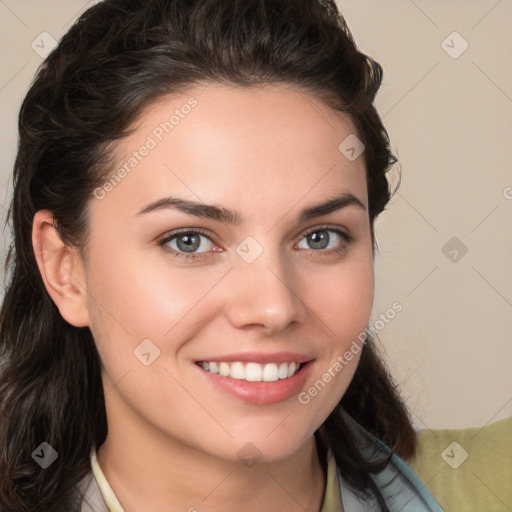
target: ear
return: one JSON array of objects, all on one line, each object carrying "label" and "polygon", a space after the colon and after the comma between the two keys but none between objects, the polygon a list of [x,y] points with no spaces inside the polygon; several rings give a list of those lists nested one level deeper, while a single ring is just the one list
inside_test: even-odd
[{"label": "ear", "polygon": [[87,292],[85,284],[85,269],[77,248],[64,244],[55,226],[53,214],[48,210],[38,210],[34,216],[32,231],[32,243],[38,267],[47,291],[59,310],[62,317],[69,323],[77,327],[84,327],[89,325],[89,316],[87,306]]}]

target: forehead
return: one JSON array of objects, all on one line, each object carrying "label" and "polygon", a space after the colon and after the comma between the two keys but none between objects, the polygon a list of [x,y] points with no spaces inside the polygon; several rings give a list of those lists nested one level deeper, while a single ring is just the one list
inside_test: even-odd
[{"label": "forehead", "polygon": [[347,138],[356,136],[355,128],[348,115],[331,109],[319,99],[293,87],[276,85],[240,87],[210,84],[175,95],[163,97],[143,111],[135,125],[135,131],[115,147],[115,177],[105,200],[117,200],[127,212],[135,213],[146,203],[166,194],[170,194],[206,202],[229,203],[241,210],[249,211],[266,205],[269,217],[275,210],[271,206],[290,206],[308,195],[311,201],[345,190],[353,191],[367,206],[366,178],[364,158],[348,159],[339,147]]}]

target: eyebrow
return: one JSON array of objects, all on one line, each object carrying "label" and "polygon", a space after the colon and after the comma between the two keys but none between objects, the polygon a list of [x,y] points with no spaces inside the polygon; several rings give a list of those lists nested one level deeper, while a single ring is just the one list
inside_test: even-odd
[{"label": "eyebrow", "polygon": [[[204,204],[204,203],[179,198],[170,196],[162,198],[147,205],[137,212],[135,216],[140,216],[157,210],[174,209],[198,217],[211,219],[223,222],[229,224],[238,225],[243,222],[243,217],[239,212],[233,211],[220,206]],[[355,206],[366,212],[364,204],[355,196],[351,193],[342,193],[322,203],[307,208],[302,211],[299,216],[299,221],[302,222],[331,213],[349,206]]]}]

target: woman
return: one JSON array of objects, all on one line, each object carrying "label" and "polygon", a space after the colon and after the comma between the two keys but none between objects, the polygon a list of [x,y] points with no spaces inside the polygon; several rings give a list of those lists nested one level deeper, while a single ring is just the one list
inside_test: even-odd
[{"label": "woman", "polygon": [[373,299],[374,221],[391,197],[385,173],[394,162],[386,132],[372,103],[383,77],[380,65],[359,52],[335,4],[326,0],[106,0],[87,10],[41,67],[20,111],[20,145],[14,172],[14,196],[10,211],[15,236],[8,260],[10,278],[1,314],[0,439],[1,511],[140,510],[263,510],[268,511],[441,510],[403,460],[415,453],[415,434],[396,388],[374,348],[368,328]]}]

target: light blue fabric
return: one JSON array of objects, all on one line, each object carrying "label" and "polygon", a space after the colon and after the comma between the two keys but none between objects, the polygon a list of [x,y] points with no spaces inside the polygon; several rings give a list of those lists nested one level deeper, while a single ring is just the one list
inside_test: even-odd
[{"label": "light blue fabric", "polygon": [[[380,491],[388,507],[391,512],[443,512],[442,508],[428,490],[425,485],[405,462],[397,455],[393,453],[389,462],[384,470],[372,477],[376,485]],[[361,499],[349,488],[338,470],[340,489],[344,512],[362,512],[381,511],[375,498]],[[348,421],[352,424],[362,443],[362,452],[371,460],[387,456],[391,451],[387,445],[367,431],[350,417],[346,414]]]}]

